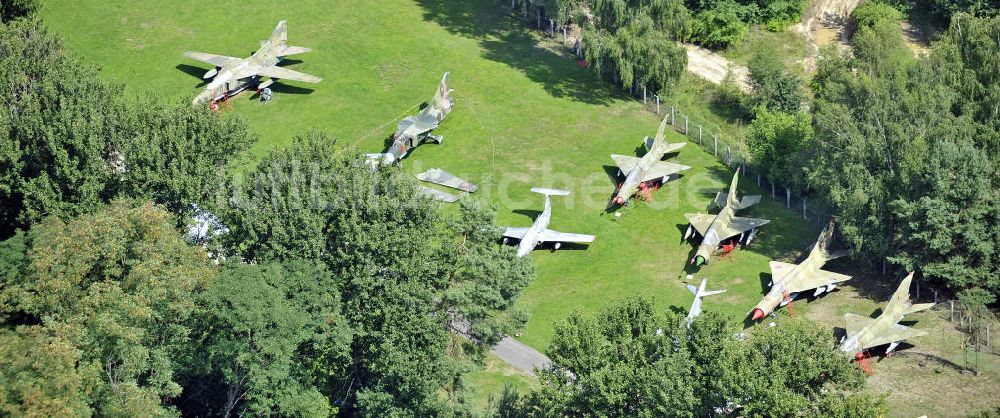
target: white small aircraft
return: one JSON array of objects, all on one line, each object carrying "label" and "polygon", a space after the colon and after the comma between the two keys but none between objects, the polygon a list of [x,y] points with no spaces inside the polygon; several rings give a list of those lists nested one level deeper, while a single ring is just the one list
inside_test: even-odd
[{"label": "white small aircraft", "polygon": [[702,311],[702,299],[703,297],[717,294],[725,292],[727,290],[706,291],[707,279],[703,279],[699,287],[697,288],[690,284],[686,285],[689,291],[694,294],[694,300],[688,313],[686,319],[689,326],[693,319],[701,315]]},{"label": "white small aircraft", "polygon": [[507,227],[504,233],[503,243],[507,243],[509,238],[520,240],[518,246],[517,257],[524,257],[539,244],[545,242],[555,242],[555,249],[560,248],[562,242],[583,243],[591,243],[596,236],[590,235],[558,232],[547,228],[550,222],[551,214],[550,195],[564,196],[570,193],[564,190],[541,188],[532,188],[531,191],[545,195],[545,204],[543,212],[538,216],[530,227],[524,228]]}]

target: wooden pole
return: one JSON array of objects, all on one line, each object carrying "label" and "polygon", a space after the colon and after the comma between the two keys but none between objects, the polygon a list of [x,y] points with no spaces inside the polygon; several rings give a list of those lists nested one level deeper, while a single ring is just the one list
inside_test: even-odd
[{"label": "wooden pole", "polygon": [[786,208],[790,208],[790,188],[789,190],[786,186]]},{"label": "wooden pole", "polygon": [[699,144],[702,144],[702,125],[699,125],[698,128],[698,140]]},{"label": "wooden pole", "polygon": [[713,135],[714,142],[713,151],[713,155],[717,157],[717,151],[718,139],[717,135]]}]

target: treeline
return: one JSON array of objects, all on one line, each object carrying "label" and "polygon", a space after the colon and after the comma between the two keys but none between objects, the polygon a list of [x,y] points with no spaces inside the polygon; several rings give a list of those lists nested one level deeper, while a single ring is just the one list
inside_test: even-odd
[{"label": "treeline", "polygon": [[[0,74],[7,83],[0,95],[0,215],[0,414],[13,416],[340,415],[385,416],[442,416],[470,414],[460,376],[477,362],[492,343],[524,324],[525,313],[510,308],[515,297],[534,275],[531,264],[495,242],[494,209],[472,201],[445,215],[434,202],[416,195],[414,181],[397,170],[372,171],[320,132],[299,136],[290,148],[272,153],[239,176],[231,176],[256,139],[236,115],[219,115],[181,103],[166,105],[124,94],[121,86],[101,81],[95,68],[66,52],[58,39],[30,20],[16,19],[0,26]],[[206,234],[183,234],[193,215],[212,221]]]},{"label": "treeline", "polygon": [[1000,158],[1000,73],[999,18],[954,14],[950,28],[936,40],[927,56],[915,57],[900,32],[902,13],[883,2],[865,2],[852,15],[856,26],[851,42],[852,51],[823,50],[816,74],[808,84],[814,97],[807,101],[797,78],[764,52],[749,65],[754,92],[743,101],[752,120],[748,132],[747,145],[755,162],[764,169],[768,177],[801,192],[816,195],[832,204],[842,235],[856,259],[876,267],[885,261],[899,269],[920,271],[925,279],[945,286],[975,306],[995,302],[1000,290],[1000,180],[997,169]]},{"label": "treeline", "polygon": [[697,318],[688,326],[682,313],[656,310],[651,300],[638,298],[619,302],[590,317],[576,313],[557,326],[549,351],[554,367],[539,374],[540,387],[522,395],[507,389],[498,400],[498,417],[633,416],[714,416],[735,414],[752,417],[795,416],[837,417],[878,417],[887,414],[884,398],[863,395],[864,374],[838,351],[834,350],[827,331],[807,321],[787,321],[776,327],[763,327],[748,335],[741,334],[742,328],[720,314],[709,313]]},{"label": "treeline", "polygon": [[582,31],[582,47],[585,58],[599,72],[611,81],[627,89],[644,88],[654,93],[666,92],[675,83],[686,68],[687,56],[679,42],[690,42],[714,49],[724,48],[741,43],[751,26],[760,25],[772,31],[781,31],[798,21],[805,5],[804,0],[521,0],[512,3],[526,14],[530,13],[537,19],[550,19],[558,26],[577,25]]}]

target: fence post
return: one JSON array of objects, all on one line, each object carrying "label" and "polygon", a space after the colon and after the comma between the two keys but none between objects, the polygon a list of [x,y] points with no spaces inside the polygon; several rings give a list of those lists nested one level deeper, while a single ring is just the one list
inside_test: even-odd
[{"label": "fence post", "polygon": [[698,140],[700,146],[702,143],[702,125],[699,125],[698,128]]},{"label": "fence post", "polygon": [[790,208],[790,188],[789,190],[786,186],[786,208]]},{"label": "fence post", "polygon": [[770,179],[769,179],[771,191],[771,197],[774,198],[776,197],[775,192],[775,186],[774,182]]},{"label": "fence post", "polygon": [[761,181],[761,177],[758,173],[757,178],[757,187],[760,188]]},{"label": "fence post", "polygon": [[717,156],[717,151],[718,139],[717,135],[713,135],[714,140],[713,155]]},{"label": "fence post", "polygon": [[658,95],[655,95],[656,103],[656,114],[659,115],[660,113],[660,99]]},{"label": "fence post", "polygon": [[731,166],[732,164],[732,155],[731,146],[727,145],[727,151],[726,162],[728,166]]},{"label": "fence post", "polygon": [[647,91],[646,86],[643,86],[643,104],[645,105],[647,102]]},{"label": "fence post", "polygon": [[549,19],[550,21],[550,36],[553,37],[554,37],[554,21],[553,19]]},{"label": "fence post", "polygon": [[804,219],[808,220],[807,215],[807,196],[803,195],[802,200],[802,213],[803,219]]},{"label": "fence post", "polygon": [[672,127],[675,126],[675,115],[676,109],[675,111],[675,106],[672,105],[671,108],[671,125]]},{"label": "fence post", "polygon": [[937,291],[935,290],[933,290],[934,298],[934,303],[936,304],[938,300],[937,295]]},{"label": "fence post", "polygon": [[567,30],[565,26],[561,28],[563,29],[562,30],[564,39],[563,40],[564,47],[568,39],[567,36]]},{"label": "fence post", "polygon": [[685,129],[684,133],[687,135],[689,133],[688,124],[688,117],[686,114],[684,117],[685,125]]},{"label": "fence post", "polygon": [[949,300],[950,306],[950,322],[953,322],[954,312],[954,302],[953,300]]}]

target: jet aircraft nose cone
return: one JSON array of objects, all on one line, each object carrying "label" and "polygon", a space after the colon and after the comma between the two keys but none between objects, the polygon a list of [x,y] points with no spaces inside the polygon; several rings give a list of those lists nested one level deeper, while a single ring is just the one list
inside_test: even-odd
[{"label": "jet aircraft nose cone", "polygon": [[620,196],[616,196],[613,201],[616,205],[620,205],[624,204],[624,198]]},{"label": "jet aircraft nose cone", "polygon": [[763,318],[765,314],[762,310],[758,308],[754,308],[752,318],[753,322]]},{"label": "jet aircraft nose cone", "polygon": [[706,261],[704,257],[700,255],[696,255],[698,256],[695,256],[694,261],[695,266],[700,266],[706,263]]}]

